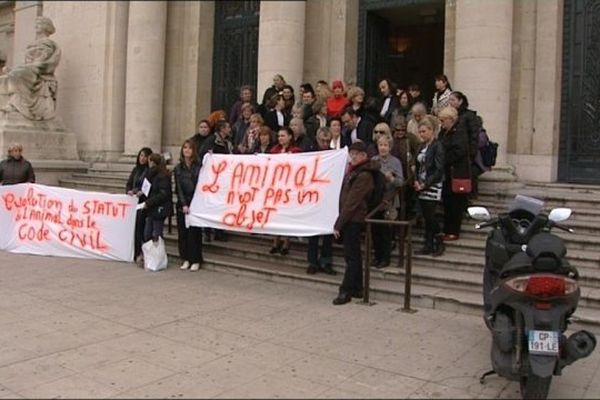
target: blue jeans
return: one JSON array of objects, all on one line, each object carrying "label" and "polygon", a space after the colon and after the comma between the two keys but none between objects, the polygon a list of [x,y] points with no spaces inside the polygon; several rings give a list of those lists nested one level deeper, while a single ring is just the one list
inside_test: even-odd
[{"label": "blue jeans", "polygon": [[152,240],[156,241],[159,237],[163,237],[164,219],[155,219],[150,216],[146,217],[146,221],[144,229],[144,242],[146,242],[152,239]]}]

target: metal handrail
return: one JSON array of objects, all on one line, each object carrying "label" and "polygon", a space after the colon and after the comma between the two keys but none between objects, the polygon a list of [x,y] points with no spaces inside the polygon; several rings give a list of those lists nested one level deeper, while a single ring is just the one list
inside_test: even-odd
[{"label": "metal handrail", "polygon": [[[415,223],[415,219],[407,220],[391,220],[373,219],[372,216],[391,204],[386,200],[377,207],[367,214],[365,219],[366,227],[366,236],[365,240],[366,254],[366,265],[364,269],[364,280],[363,303],[369,304],[370,288],[370,274],[372,235],[371,225],[374,224],[406,227],[406,233],[399,236],[399,244],[400,258],[404,261],[405,275],[404,301],[402,311],[407,312],[416,312],[410,308],[412,280],[412,227]],[[400,189],[398,194],[401,196],[401,219],[405,218],[404,184]],[[408,238],[406,249],[404,243]],[[403,257],[405,248],[407,255]]]}]

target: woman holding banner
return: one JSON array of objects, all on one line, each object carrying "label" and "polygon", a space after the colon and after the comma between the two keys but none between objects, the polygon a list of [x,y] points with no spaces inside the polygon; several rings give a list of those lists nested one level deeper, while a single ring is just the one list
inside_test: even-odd
[{"label": "woman holding banner", "polygon": [[151,184],[147,199],[144,204],[144,208],[147,214],[144,232],[144,242],[151,240],[158,242],[159,237],[163,237],[164,219],[173,214],[171,179],[170,173],[166,167],[165,161],[162,155],[154,153],[149,156],[149,169],[146,178]]},{"label": "woman holding banner", "polygon": [[183,270],[198,271],[202,262],[202,239],[201,228],[193,226],[186,227],[185,221],[185,217],[190,211],[190,207],[196,188],[200,169],[200,165],[194,144],[191,140],[186,140],[181,147],[180,156],[180,163],[175,167],[174,171],[177,200],[176,213],[177,211],[178,245],[180,257],[184,262],[179,269]]},{"label": "woman holding banner", "polygon": [[[271,154],[294,153],[299,153],[303,150],[294,145],[294,133],[290,127],[283,127],[278,130],[277,136],[278,144],[271,149]],[[276,236],[273,241],[273,245],[269,253],[272,254],[280,253],[282,255],[286,255],[289,253],[290,243],[289,237]]]},{"label": "woman holding banner", "polygon": [[[138,203],[143,203],[146,199],[141,190],[143,182],[148,170],[148,157],[152,154],[152,150],[147,147],[143,147],[138,153],[135,166],[131,172],[126,185],[126,193],[131,196],[138,196]],[[141,249],[144,231],[146,216],[146,211],[142,209],[137,211],[136,216],[134,239],[134,258],[137,263],[142,263],[142,249]]]}]

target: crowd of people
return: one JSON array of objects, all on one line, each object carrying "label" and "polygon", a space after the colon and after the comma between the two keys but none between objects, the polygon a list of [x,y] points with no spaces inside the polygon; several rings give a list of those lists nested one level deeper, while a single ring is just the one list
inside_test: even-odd
[{"label": "crowd of people", "polygon": [[[189,210],[204,155],[208,152],[219,154],[294,153],[320,151],[348,147],[350,158],[341,192],[339,216],[334,227],[334,234],[308,238],[307,273],[335,274],[332,264],[332,245],[336,238],[343,242],[346,271],[334,304],[345,304],[355,297],[362,297],[362,257],[360,249],[361,234],[367,214],[379,219],[417,219],[424,227],[424,245],[416,254],[438,256],[444,253],[444,242],[459,240],[462,220],[470,197],[476,195],[477,177],[487,169],[477,161],[479,132],[482,128],[482,120],[469,106],[467,96],[459,91],[453,91],[446,76],[440,75],[434,78],[435,94],[430,102],[422,97],[418,84],[399,89],[390,79],[383,79],[378,83],[379,94],[368,97],[362,88],[337,80],[332,82],[302,83],[297,92],[278,73],[258,104],[253,87],[242,86],[237,100],[229,110],[216,110],[198,123],[196,132],[182,144],[179,161],[174,170],[176,204],[173,208],[169,174],[163,157],[147,148],[141,149],[127,185],[127,194],[138,196],[144,208],[138,211],[135,239],[135,255],[138,262],[142,260],[141,246],[144,241],[156,240],[161,236],[165,218],[174,213],[177,219],[179,250],[182,261],[181,269],[196,271],[202,266],[202,241],[228,240],[224,231],[209,228],[185,227],[184,219]],[[389,266],[392,250],[396,244],[396,232],[388,225],[377,225],[373,230],[374,255],[372,266],[382,268]],[[378,180],[375,172],[380,172],[384,180],[386,199],[375,211],[370,208],[369,200]],[[274,236],[269,254],[287,256],[290,250],[290,237]],[[144,177],[150,181],[151,189],[147,197],[140,192]],[[472,189],[455,188],[455,182],[470,180]],[[438,221],[438,206],[443,209],[443,221]]]},{"label": "crowd of people", "polygon": [[[189,214],[204,156],[208,152],[219,154],[294,153],[320,151],[348,147],[350,158],[341,190],[339,216],[333,228],[334,234],[308,238],[307,273],[337,274],[332,267],[332,246],[335,238],[343,242],[346,271],[334,304],[342,304],[362,295],[362,278],[361,233],[368,214],[377,219],[416,219],[424,226],[424,244],[416,254],[438,256],[444,253],[444,242],[460,239],[461,224],[469,199],[477,194],[477,177],[487,169],[479,161],[478,140],[483,121],[469,106],[467,95],[453,90],[446,76],[440,75],[434,78],[435,93],[430,102],[422,97],[418,85],[399,88],[389,79],[383,79],[378,83],[379,94],[368,97],[362,88],[336,80],[330,84],[320,80],[314,88],[309,82],[300,85],[298,93],[279,75],[274,75],[272,86],[263,93],[261,104],[257,103],[254,90],[249,86],[241,86],[239,98],[228,111],[216,110],[198,123],[196,132],[182,144],[177,165],[171,173],[163,156],[147,147],[141,148],[126,185],[125,193],[137,197],[143,206],[137,212],[135,231],[135,261],[143,263],[142,244],[150,240],[157,241],[162,237],[165,219],[175,214],[177,221],[179,253],[182,260],[181,270],[198,271],[203,263],[202,242],[214,240],[227,241],[227,234],[223,230],[185,226],[185,215]],[[22,146],[15,144],[8,148],[8,158],[0,163],[0,183],[4,185],[36,181],[31,164],[22,157]],[[382,268],[389,266],[397,232],[388,225],[378,224],[372,229],[374,253],[371,266]],[[290,252],[290,237],[275,236],[269,253],[285,256]],[[370,200],[381,175],[386,199],[374,210]],[[176,203],[173,205],[172,174],[174,178]],[[443,221],[438,221],[438,208],[443,208]],[[150,185],[149,191],[142,190],[146,179]]]}]

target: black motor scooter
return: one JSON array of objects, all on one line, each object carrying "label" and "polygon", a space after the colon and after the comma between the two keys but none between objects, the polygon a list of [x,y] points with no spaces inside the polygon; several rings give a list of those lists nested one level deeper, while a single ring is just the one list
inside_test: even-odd
[{"label": "black motor scooter", "polygon": [[492,218],[485,207],[470,207],[468,211],[471,218],[485,222],[477,224],[475,228],[494,227],[488,235],[486,243],[484,277],[484,319],[492,334],[491,358],[493,370],[485,373],[480,380],[483,385],[486,375],[497,374],[510,380],[520,382],[521,396],[528,399],[543,399],[547,397],[553,375],[560,375],[563,368],[579,359],[591,354],[596,344],[595,336],[584,330],[578,331],[567,338],[564,333],[577,306],[580,295],[578,270],[569,264],[565,257],[567,251],[563,240],[550,232],[553,227],[573,233],[573,229],[558,224],[571,216],[571,210],[567,208],[555,208],[547,216],[543,211],[544,204],[541,200],[517,194],[508,211]]}]

